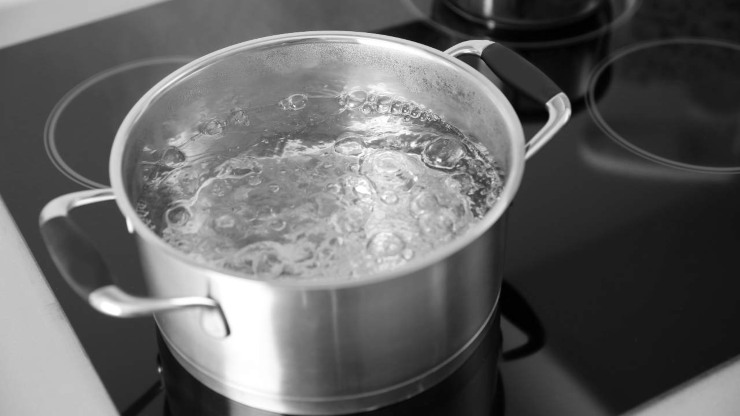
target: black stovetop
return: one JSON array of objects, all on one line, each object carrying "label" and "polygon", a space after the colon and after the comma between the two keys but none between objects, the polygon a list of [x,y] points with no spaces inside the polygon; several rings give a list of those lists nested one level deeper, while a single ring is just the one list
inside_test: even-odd
[{"label": "black stovetop", "polygon": [[[600,16],[554,32],[503,33],[456,21],[432,0],[401,0],[394,2],[195,1],[177,0],[158,5],[0,50],[0,130],[4,144],[0,156],[0,193],[117,407],[129,415],[159,415],[165,413],[164,396],[158,389],[156,330],[152,319],[119,320],[96,313],[66,286],[43,247],[37,225],[40,208],[55,196],[107,182],[108,153],[116,129],[129,107],[157,80],[188,60],[231,44],[272,34],[310,30],[352,30],[390,34],[444,48],[464,39],[493,33],[547,72],[571,97],[575,111],[569,124],[528,163],[522,184],[508,215],[506,281],[530,305],[546,332],[546,347],[532,355],[499,364],[499,375],[484,374],[489,384],[470,384],[485,392],[463,393],[463,415],[500,413],[509,416],[568,414],[614,415],[626,412],[740,353],[737,263],[740,241],[740,121],[740,9],[731,0],[698,2],[668,0],[614,1]],[[113,203],[79,209],[79,221],[93,235],[127,290],[142,291],[134,245]],[[541,110],[512,92],[506,92],[521,114],[526,134],[530,137],[542,124]],[[522,342],[524,336],[504,319],[502,324],[504,351]],[[503,396],[504,409],[491,405],[491,398]],[[410,406],[392,414],[416,414]]]}]

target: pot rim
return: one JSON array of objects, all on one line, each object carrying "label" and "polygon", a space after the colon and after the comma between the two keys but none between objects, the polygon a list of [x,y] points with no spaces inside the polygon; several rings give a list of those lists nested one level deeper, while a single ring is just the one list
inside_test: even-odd
[{"label": "pot rim", "polygon": [[[436,49],[404,39],[371,33],[344,31],[306,31],[268,36],[240,43],[212,52],[181,67],[160,81],[138,100],[128,113],[117,131],[112,147],[109,163],[109,175],[116,203],[126,219],[129,229],[145,241],[158,247],[165,253],[189,265],[219,278],[237,279],[267,286],[301,289],[332,289],[367,285],[407,276],[431,266],[463,249],[491,228],[507,209],[518,189],[523,174],[525,157],[525,142],[521,123],[510,102],[496,86],[482,74],[462,61]],[[213,63],[245,50],[270,45],[313,42],[342,42],[378,45],[390,47],[437,60],[440,64],[451,65],[464,76],[471,77],[485,94],[492,98],[507,121],[506,130],[509,136],[511,157],[510,168],[503,179],[504,185],[498,201],[479,221],[464,234],[422,256],[393,269],[357,279],[325,278],[312,280],[290,279],[261,280],[247,275],[207,265],[189,257],[184,253],[166,243],[139,218],[124,188],[122,167],[124,151],[134,125],[152,103],[173,85]]]}]

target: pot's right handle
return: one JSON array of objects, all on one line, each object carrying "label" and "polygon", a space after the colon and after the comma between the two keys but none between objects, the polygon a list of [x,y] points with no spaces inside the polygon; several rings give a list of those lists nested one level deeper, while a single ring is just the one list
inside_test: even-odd
[{"label": "pot's right handle", "polygon": [[40,228],[43,239],[55,264],[69,285],[94,308],[103,313],[118,317],[132,317],[192,307],[201,307],[208,311],[203,317],[204,329],[212,335],[218,337],[224,337],[230,333],[219,304],[211,298],[195,296],[172,298],[154,298],[134,296],[125,292],[115,285],[105,262],[95,246],[78,226],[68,216],[72,209],[89,204],[114,199],[112,189],[99,189],[76,192],[60,196],[49,202],[43,209],[40,216]]},{"label": "pot's right handle", "polygon": [[525,150],[525,158],[529,158],[533,155],[560,130],[570,117],[571,113],[571,107],[569,99],[554,82],[535,66],[513,51],[498,43],[486,40],[471,40],[456,45],[444,52],[456,57],[463,55],[475,55],[480,57],[493,72],[504,82],[509,84],[533,99],[547,107],[549,116],[548,120],[544,127],[538,131],[526,145]]},{"label": "pot's right handle", "polygon": [[507,280],[503,280],[500,293],[501,313],[511,324],[525,334],[527,338],[524,344],[502,352],[502,358],[506,361],[515,360],[529,356],[537,352],[543,348],[546,342],[546,334],[542,323],[533,309],[526,300]]}]

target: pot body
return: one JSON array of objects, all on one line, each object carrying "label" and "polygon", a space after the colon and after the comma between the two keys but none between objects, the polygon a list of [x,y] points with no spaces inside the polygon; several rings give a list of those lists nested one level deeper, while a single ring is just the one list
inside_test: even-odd
[{"label": "pot body", "polygon": [[[420,394],[412,398],[372,413],[380,415],[415,415],[438,416],[460,415],[471,416],[487,416],[504,414],[503,392],[497,380],[499,376],[497,369],[501,351],[501,331],[499,327],[500,308],[494,314],[494,318],[480,343],[460,367],[439,383]],[[163,382],[167,387],[165,391],[168,408],[173,415],[184,416],[222,415],[239,416],[254,416],[263,414],[253,408],[234,401],[217,393],[206,387],[185,370],[173,356],[160,335],[158,339],[161,375]]]},{"label": "pot body", "polygon": [[246,279],[223,279],[209,271],[193,269],[139,239],[147,280],[156,296],[171,297],[206,294],[219,302],[230,327],[230,335],[224,338],[209,336],[205,328],[208,310],[194,309],[157,314],[156,321],[165,340],[176,358],[196,379],[217,392],[239,402],[281,413],[322,414],[341,414],[371,409],[412,396],[447,376],[463,362],[481,339],[493,314],[500,290],[503,235],[495,226],[466,248],[451,256],[401,278],[341,288],[306,288],[272,287]]},{"label": "pot body", "polygon": [[[281,413],[336,414],[367,410],[409,397],[446,376],[461,364],[485,330],[496,305],[501,282],[501,237],[498,221],[520,181],[524,158],[524,138],[516,114],[499,90],[476,71],[452,56],[405,41],[380,36],[329,32],[278,36],[238,45],[201,58],[156,86],[130,113],[118,133],[111,158],[111,178],[117,202],[136,232],[147,281],[155,298],[202,296],[216,300],[223,315],[201,308],[155,314],[162,335],[178,361],[202,383],[235,401]],[[299,92],[319,97],[326,91],[359,91],[396,97],[425,106],[490,149],[506,181],[500,202],[467,234],[422,260],[385,274],[352,282],[332,281],[306,284],[259,281],[196,263],[151,234],[132,211],[141,185],[141,161],[148,149],[165,149],[171,136],[189,128],[197,134],[199,126],[227,114],[236,101],[249,108],[258,108]],[[240,144],[225,135],[216,139],[200,137],[185,148],[186,158]],[[230,329],[227,337],[213,327],[222,315]],[[268,139],[266,149],[276,146]]]}]

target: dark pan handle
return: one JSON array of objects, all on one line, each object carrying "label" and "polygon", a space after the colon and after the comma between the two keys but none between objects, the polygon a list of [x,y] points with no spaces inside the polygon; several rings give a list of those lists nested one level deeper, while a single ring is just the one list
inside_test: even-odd
[{"label": "dark pan handle", "polygon": [[545,125],[526,143],[525,152],[525,158],[529,158],[533,155],[560,130],[570,117],[571,113],[571,105],[569,99],[554,82],[535,66],[513,51],[500,44],[486,40],[471,40],[456,45],[444,52],[456,57],[463,55],[472,55],[479,56],[486,64],[501,80],[547,107],[549,117]]},{"label": "dark pan handle", "polygon": [[511,284],[504,280],[502,284],[500,297],[501,305],[501,313],[509,322],[526,335],[527,339],[525,343],[502,353],[502,358],[506,361],[513,360],[526,357],[535,353],[544,347],[546,339],[544,328],[541,322],[532,308],[525,299]]},{"label": "dark pan handle", "polygon": [[[94,308],[103,313],[118,317],[127,317],[144,316],[156,313],[191,307],[200,307],[219,315],[221,319],[209,319],[209,331],[212,335],[221,337],[228,335],[228,327],[217,302],[211,298],[198,296],[171,298],[155,298],[132,296],[116,286],[108,267],[94,244],[76,224],[69,217],[70,210],[85,205],[114,199],[113,191],[109,189],[95,189],[76,192],[58,197],[48,203],[43,209],[40,216],[40,228],[43,239],[55,264],[64,278],[73,289]],[[213,321],[221,321],[219,325],[212,324]]]}]

